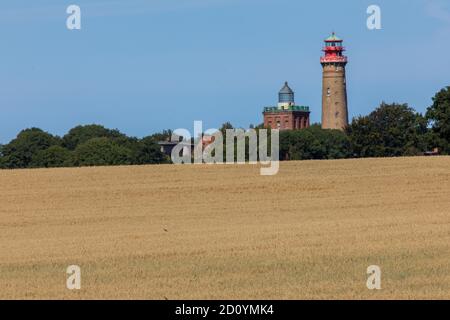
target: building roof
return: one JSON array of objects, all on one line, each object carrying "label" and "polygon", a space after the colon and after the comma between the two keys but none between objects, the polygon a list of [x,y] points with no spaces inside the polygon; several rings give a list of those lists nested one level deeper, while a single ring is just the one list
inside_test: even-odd
[{"label": "building roof", "polygon": [[325,40],[327,42],[342,42],[343,40],[336,36],[336,35],[333,31],[332,35]]},{"label": "building roof", "polygon": [[281,109],[275,106],[269,107],[265,107],[264,109],[264,113],[279,113],[296,111],[309,112],[310,112],[309,107],[307,106],[299,106],[293,105],[295,106],[290,106],[283,109]]},{"label": "building roof", "polygon": [[289,87],[288,82],[285,82],[284,86],[283,87],[280,91],[279,93],[282,94],[292,94],[294,93],[292,89]]}]

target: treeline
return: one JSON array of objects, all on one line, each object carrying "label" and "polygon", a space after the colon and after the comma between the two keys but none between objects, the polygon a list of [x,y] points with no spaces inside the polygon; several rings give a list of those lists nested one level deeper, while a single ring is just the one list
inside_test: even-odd
[{"label": "treeline", "polygon": [[160,150],[157,140],[158,136],[151,136],[140,139],[127,136],[117,130],[111,130],[99,125],[76,126],[62,137],[55,136],[40,129],[36,128],[27,129],[20,132],[16,138],[6,145],[0,147],[0,168],[4,169],[66,167],[122,165],[134,165],[166,163],[170,162]]},{"label": "treeline", "polygon": [[331,159],[377,157],[390,157],[423,155],[426,151],[431,151],[437,148],[441,154],[450,155],[450,86],[435,94],[432,104],[424,115],[418,113],[406,104],[388,104],[382,103],[378,108],[368,115],[354,118],[345,131],[333,130],[322,130],[319,125],[314,125],[307,129],[299,131],[285,131],[280,133],[280,159],[300,160],[313,159]]},{"label": "treeline", "polygon": [[[321,129],[320,125],[314,125],[307,129],[295,131],[280,131],[280,160],[332,159],[375,157],[392,157],[421,155],[428,151],[438,148],[441,154],[450,154],[450,86],[435,94],[432,104],[424,115],[417,112],[406,104],[382,104],[369,115],[354,118],[345,131]],[[62,137],[55,136],[36,128],[23,130],[9,143],[0,147],[0,168],[5,169],[25,168],[124,165],[134,165],[170,163],[170,158],[162,153],[158,141],[169,139],[171,134],[170,130],[140,139],[127,136],[117,130],[111,130],[99,125],[76,126]],[[231,123],[225,123],[220,130],[233,129]]]}]

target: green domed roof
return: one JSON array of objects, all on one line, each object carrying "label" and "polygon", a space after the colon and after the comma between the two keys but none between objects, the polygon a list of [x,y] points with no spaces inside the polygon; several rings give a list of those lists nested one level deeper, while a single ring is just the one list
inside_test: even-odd
[{"label": "green domed roof", "polygon": [[330,42],[334,41],[335,42],[339,42],[343,41],[343,40],[336,36],[337,35],[333,32],[331,36],[326,39],[325,41]]}]

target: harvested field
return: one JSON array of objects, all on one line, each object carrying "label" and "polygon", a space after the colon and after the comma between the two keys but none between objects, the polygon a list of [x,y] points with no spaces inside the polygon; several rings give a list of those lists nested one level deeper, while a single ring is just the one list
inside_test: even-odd
[{"label": "harvested field", "polygon": [[[288,162],[282,163],[279,174],[272,177],[260,176],[258,167],[249,165],[233,166],[155,166],[113,167],[0,171],[0,298],[15,299],[120,299],[393,299],[450,299],[450,157],[418,158]],[[80,265],[82,272],[82,290],[69,291],[66,287],[66,267],[73,264]],[[382,272],[382,290],[369,291],[366,286],[368,265],[380,265]]]}]

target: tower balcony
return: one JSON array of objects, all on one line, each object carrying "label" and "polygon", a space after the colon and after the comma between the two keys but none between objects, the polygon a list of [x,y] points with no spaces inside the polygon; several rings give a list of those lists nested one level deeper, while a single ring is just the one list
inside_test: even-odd
[{"label": "tower balcony", "polygon": [[348,62],[348,58],[345,56],[323,56],[325,57],[321,57],[320,60],[321,63],[346,63]]},{"label": "tower balcony", "polygon": [[327,46],[323,47],[322,51],[327,52],[333,52],[346,51],[346,47],[340,46]]}]

